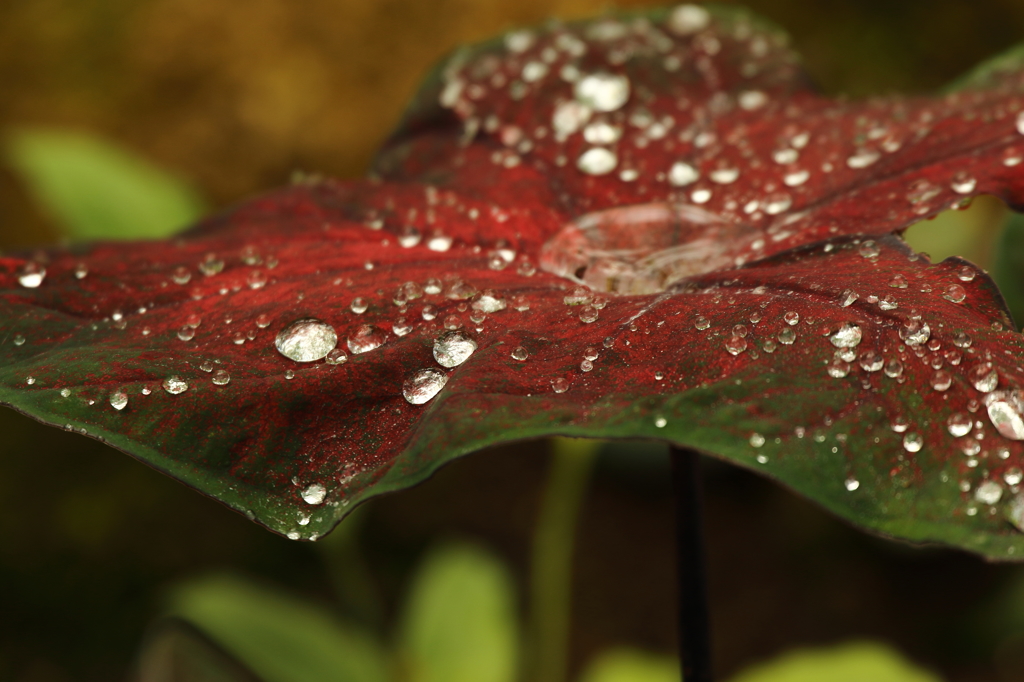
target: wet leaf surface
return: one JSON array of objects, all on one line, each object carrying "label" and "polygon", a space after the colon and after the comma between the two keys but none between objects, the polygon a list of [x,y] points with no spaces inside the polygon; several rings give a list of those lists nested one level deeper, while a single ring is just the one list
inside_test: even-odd
[{"label": "wet leaf surface", "polygon": [[905,540],[952,544],[998,558],[1024,554],[1024,497],[1019,497],[1024,431],[1020,338],[991,279],[966,261],[927,262],[891,233],[984,191],[1021,204],[1021,72],[1013,55],[982,68],[947,96],[848,103],[822,99],[809,90],[780,32],[740,13],[683,6],[670,11],[521,32],[457,54],[432,77],[365,182],[314,181],[253,200],[169,242],[93,245],[0,259],[0,400],[39,419],[102,439],[293,538],[316,538],[367,497],[415,484],[448,460],[496,443],[554,434],[668,440],[761,471],[864,527]]}]

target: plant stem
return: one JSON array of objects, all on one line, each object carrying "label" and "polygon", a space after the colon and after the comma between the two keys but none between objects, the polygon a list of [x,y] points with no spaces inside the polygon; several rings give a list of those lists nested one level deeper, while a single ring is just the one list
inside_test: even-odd
[{"label": "plant stem", "polygon": [[677,567],[679,634],[679,650],[684,682],[712,682],[710,621],[707,588],[703,531],[701,478],[699,469],[700,455],[691,449],[673,447],[670,452],[676,517]]},{"label": "plant stem", "polygon": [[530,674],[524,678],[534,682],[565,682],[567,674],[572,588],[572,562],[578,516],[599,442],[592,440],[557,438],[553,440],[553,451],[547,480],[535,529],[532,552],[530,606],[532,657]]}]

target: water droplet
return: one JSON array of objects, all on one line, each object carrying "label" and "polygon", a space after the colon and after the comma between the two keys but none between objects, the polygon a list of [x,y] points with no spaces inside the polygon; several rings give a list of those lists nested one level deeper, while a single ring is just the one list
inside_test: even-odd
[{"label": "water droplet", "polygon": [[843,378],[847,376],[851,368],[849,363],[840,359],[834,359],[827,367],[827,373],[834,378]]},{"label": "water droplet", "polygon": [[[383,330],[371,325],[361,325],[347,340],[347,346],[352,353],[357,354],[365,353],[373,350],[383,345],[386,339],[386,334]],[[311,359],[319,359],[326,356],[329,350],[333,350],[333,343],[332,347],[317,357]]]},{"label": "water droplet", "polygon": [[720,184],[730,184],[737,180],[740,172],[738,168],[718,168],[709,173],[709,179],[713,182]]},{"label": "water droplet", "polygon": [[1016,129],[1020,134],[1024,135],[1024,110],[1018,113],[1016,120]]},{"label": "water droplet", "polygon": [[433,232],[427,240],[427,248],[432,251],[437,252],[447,252],[453,244],[453,238],[440,232]]},{"label": "water droplet", "polygon": [[210,253],[199,263],[198,267],[201,273],[205,276],[212,276],[218,274],[223,271],[225,265],[224,261],[217,258],[214,254]]},{"label": "water droplet", "polygon": [[977,275],[975,271],[972,267],[964,265],[966,266],[962,266],[958,272],[958,277],[961,281],[968,282],[973,281]]},{"label": "water droplet", "polygon": [[593,371],[594,365],[592,361],[588,359],[584,359],[580,364],[581,371],[586,372]]},{"label": "water droplet", "polygon": [[954,176],[950,185],[953,191],[960,194],[969,194],[975,190],[977,183],[976,179],[961,171]]},{"label": "water droplet", "polygon": [[767,104],[769,100],[768,96],[764,92],[755,90],[741,92],[738,98],[738,103],[743,110],[752,111],[760,108]]},{"label": "water droplet", "polygon": [[725,342],[725,347],[728,352],[733,355],[738,355],[746,350],[748,345],[746,340],[741,337],[733,336]]},{"label": "water droplet", "polygon": [[442,334],[434,341],[433,354],[437,362],[444,367],[451,368],[461,365],[474,353],[478,346],[475,340],[467,333],[463,331],[449,331]]},{"label": "water droplet", "polygon": [[792,206],[792,199],[788,194],[779,192],[768,195],[765,199],[764,204],[764,210],[769,215],[776,215],[782,213],[787,210]]},{"label": "water droplet", "polygon": [[783,318],[785,322],[791,326],[794,326],[799,323],[800,315],[796,312],[791,311],[786,313],[785,313]]},{"label": "water droplet", "polygon": [[75,278],[80,280],[85,278],[88,274],[89,271],[87,265],[84,263],[77,263],[74,269],[74,274]]},{"label": "water droplet", "polygon": [[319,505],[323,503],[327,492],[325,487],[320,484],[312,484],[302,491],[301,496],[306,503],[312,505]]},{"label": "water droplet", "polygon": [[177,333],[177,337],[182,341],[186,342],[192,340],[196,333],[194,328],[189,326],[184,326],[179,329]]},{"label": "water droplet", "polygon": [[979,391],[983,393],[988,393],[994,390],[998,384],[998,374],[993,364],[988,362],[983,362],[971,368],[967,374],[969,379],[974,387]]},{"label": "water droplet", "polygon": [[904,289],[908,287],[908,282],[905,276],[897,274],[893,276],[889,282],[889,286],[893,288],[897,288]]},{"label": "water droplet", "polygon": [[511,353],[511,357],[516,360],[521,362],[527,360],[529,356],[528,352],[525,348],[521,346],[517,346]]},{"label": "water droplet", "polygon": [[586,106],[596,111],[608,112],[615,111],[622,107],[630,97],[630,81],[624,76],[615,74],[599,72],[585,76],[575,83],[574,92],[577,101]]},{"label": "water droplet", "polygon": [[1024,400],[1020,391],[997,391],[986,396],[985,402],[990,420],[1000,434],[1006,438],[1013,440],[1024,440]]},{"label": "water droplet", "polygon": [[860,484],[858,480],[854,477],[850,477],[845,480],[844,485],[847,491],[851,492],[855,491],[859,488]]},{"label": "water droplet", "polygon": [[909,423],[906,418],[901,415],[896,415],[890,422],[890,426],[891,430],[897,433],[904,433],[909,427]]},{"label": "water droplet", "polygon": [[208,360],[204,360],[200,365],[200,370],[208,373],[213,371],[214,367],[214,364]]},{"label": "water droplet", "polygon": [[672,166],[669,172],[668,177],[670,184],[679,187],[686,186],[695,182],[699,179],[700,175],[698,171],[691,165],[681,161],[677,161]]},{"label": "water droplet", "polygon": [[597,309],[588,306],[580,310],[579,317],[580,321],[586,323],[594,323],[599,317],[599,312]]},{"label": "water droplet", "polygon": [[905,435],[903,439],[903,446],[906,451],[911,453],[915,453],[920,451],[924,445],[924,441],[921,435],[915,432],[910,432]]},{"label": "water droplet", "polygon": [[212,383],[218,386],[224,386],[230,383],[230,374],[226,370],[218,369],[213,374],[211,378]]},{"label": "water droplet", "polygon": [[884,363],[884,359],[881,354],[873,350],[867,350],[860,356],[859,363],[862,369],[868,372],[876,372],[882,370]]},{"label": "water droplet", "polygon": [[605,148],[599,147],[595,147],[584,152],[577,160],[577,168],[581,171],[590,175],[603,175],[609,173],[614,170],[617,164],[617,157],[613,152]]},{"label": "water droplet", "polygon": [[247,284],[252,289],[259,289],[263,287],[267,284],[268,280],[267,274],[261,270],[252,270],[247,277]]},{"label": "water droplet", "polygon": [[654,423],[657,428],[664,428],[667,424],[667,419],[659,416],[655,418]]},{"label": "water droplet", "polygon": [[899,332],[900,338],[909,346],[917,346],[926,343],[930,336],[930,328],[928,324],[924,322],[919,318],[912,318],[901,325]]},{"label": "water droplet", "polygon": [[1003,478],[1007,485],[1014,486],[1019,485],[1023,479],[1024,481],[1024,472],[1018,467],[1012,467],[1004,471]]},{"label": "water droplet", "polygon": [[972,338],[966,333],[958,330],[952,337],[952,344],[960,348],[969,348],[972,344]]},{"label": "water droplet", "polygon": [[888,311],[896,309],[898,307],[898,303],[893,295],[890,294],[883,297],[879,300],[878,305],[879,309],[883,311]]},{"label": "water droplet", "polygon": [[975,491],[975,499],[979,502],[991,505],[998,503],[1002,496],[1003,492],[1002,486],[996,481],[989,480],[981,483]]},{"label": "water droplet", "polygon": [[408,225],[401,228],[401,229],[397,236],[397,240],[400,246],[404,248],[411,248],[419,244],[422,238],[422,234],[418,228]]},{"label": "water droplet", "polygon": [[791,187],[797,187],[804,184],[809,178],[809,172],[806,170],[798,170],[785,175],[783,179],[784,184]]},{"label": "water droplet", "polygon": [[877,243],[872,240],[867,240],[861,244],[858,250],[859,253],[862,257],[871,259],[880,256],[881,250]]},{"label": "water droplet", "polygon": [[66,388],[62,388],[60,392],[61,397],[66,398],[70,397],[71,393],[70,389]]},{"label": "water droplet", "polygon": [[744,325],[738,324],[733,327],[732,332],[733,337],[745,338],[747,336],[748,332],[747,328]]},{"label": "water droplet", "polygon": [[502,297],[492,290],[484,290],[477,299],[472,302],[472,309],[486,313],[494,313],[503,310],[507,307],[506,301]]},{"label": "water droplet", "polygon": [[590,124],[584,128],[583,135],[586,142],[596,145],[605,145],[612,144],[618,141],[622,134],[622,129],[618,127],[602,121],[598,121]]},{"label": "water droplet", "polygon": [[163,389],[168,393],[174,395],[180,394],[184,392],[189,388],[186,381],[177,376],[170,376],[162,382]]},{"label": "water droplet", "polygon": [[26,337],[20,334],[16,334],[12,339],[12,343],[16,346],[23,346],[26,342]]},{"label": "water droplet", "polygon": [[38,263],[30,261],[25,263],[18,271],[18,280],[21,285],[26,288],[37,288],[42,284],[46,276],[47,272],[45,267]]},{"label": "water droplet", "polygon": [[754,433],[750,436],[749,441],[750,445],[756,448],[762,447],[765,444],[766,440],[764,436],[758,433]]},{"label": "water droplet", "polygon": [[710,22],[710,13],[702,7],[691,4],[683,4],[674,8],[668,17],[666,24],[669,30],[678,35],[685,36],[694,34],[706,28]]},{"label": "water droplet", "polygon": [[576,132],[588,121],[592,113],[591,108],[576,101],[567,101],[558,105],[555,109],[552,120],[552,127],[557,137],[564,139]]},{"label": "water droplet", "polygon": [[426,403],[438,394],[447,382],[448,378],[444,372],[435,368],[428,368],[415,371],[403,384],[403,396],[409,403],[417,405]]},{"label": "water droplet", "polygon": [[567,391],[569,387],[569,382],[565,378],[559,377],[551,380],[552,389],[556,393],[563,393]]},{"label": "water droplet", "polygon": [[331,365],[337,365],[344,364],[348,359],[347,354],[342,350],[337,348],[330,351],[325,357],[325,363]]},{"label": "water droplet", "polygon": [[785,345],[791,345],[795,342],[797,335],[794,330],[790,328],[786,328],[781,331],[778,335],[779,342]]},{"label": "water droplet", "polygon": [[694,321],[694,325],[697,330],[707,330],[710,326],[710,321],[706,317],[702,316],[698,316]]},{"label": "water droplet", "polygon": [[325,322],[312,318],[305,318],[296,321],[287,326],[278,334],[275,340],[275,347],[282,355],[296,362],[310,362],[322,359],[332,350],[336,347],[338,339],[334,328]]},{"label": "water droplet", "polygon": [[902,362],[896,359],[891,359],[885,363],[884,370],[885,375],[891,378],[898,378],[903,374],[904,368]]},{"label": "water droplet", "polygon": [[286,380],[291,380],[295,378],[295,373],[293,370],[289,369],[284,372],[284,376]]},{"label": "water droplet", "polygon": [[954,303],[960,303],[964,301],[966,297],[966,290],[960,284],[952,284],[945,288],[943,294],[943,298]]},{"label": "water droplet", "polygon": [[834,334],[830,338],[831,343],[838,348],[853,348],[860,344],[862,337],[862,330],[857,324],[846,323]]},{"label": "water droplet", "polygon": [[930,383],[933,389],[940,392],[948,390],[950,388],[952,381],[952,377],[948,372],[941,370],[935,372],[931,378]]},{"label": "water droplet", "polygon": [[456,330],[460,328],[462,324],[458,316],[453,314],[448,316],[444,319],[443,324],[444,328],[448,330]]},{"label": "water droplet", "polygon": [[368,304],[366,300],[362,297],[358,297],[352,300],[350,305],[350,309],[353,313],[360,314],[364,313],[368,308]]},{"label": "water droplet", "polygon": [[849,168],[854,169],[863,169],[875,163],[881,156],[879,152],[871,149],[859,149],[854,154],[847,158],[846,163]]},{"label": "water droplet", "polygon": [[967,435],[973,429],[973,422],[970,416],[962,413],[953,413],[947,420],[947,429],[952,436],[957,437],[961,437]]},{"label": "water droplet", "polygon": [[119,411],[124,409],[128,403],[128,395],[123,391],[116,391],[110,395],[109,400],[112,407]]},{"label": "water droplet", "polygon": [[255,321],[256,326],[261,329],[268,327],[270,325],[271,319],[269,315],[265,314],[260,314]]}]

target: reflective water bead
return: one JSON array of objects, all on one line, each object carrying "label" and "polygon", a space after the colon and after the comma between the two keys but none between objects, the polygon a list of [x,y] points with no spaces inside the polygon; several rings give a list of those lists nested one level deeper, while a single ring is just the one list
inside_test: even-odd
[{"label": "reflective water bead", "polygon": [[930,383],[931,386],[934,390],[942,392],[947,390],[951,387],[952,379],[951,375],[948,372],[941,370],[935,372],[931,378]]},{"label": "reflective water bead", "polygon": [[484,290],[477,299],[472,302],[472,309],[486,313],[494,313],[506,309],[507,304],[504,298],[492,290]]},{"label": "reflective water bead", "polygon": [[852,492],[858,489],[860,485],[859,481],[853,477],[848,477],[844,482],[844,486],[847,491]]},{"label": "reflective water bead", "polygon": [[461,365],[474,353],[478,346],[475,340],[467,333],[463,331],[449,331],[440,335],[434,342],[433,353],[435,360],[444,367],[451,368]]},{"label": "reflective water bead", "polygon": [[925,443],[922,436],[915,432],[910,432],[905,435],[903,439],[903,446],[906,451],[910,453],[915,453],[920,451]]},{"label": "reflective water bead", "polygon": [[255,321],[256,326],[261,329],[268,327],[270,325],[271,319],[269,315],[265,314],[260,314]]},{"label": "reflective water bead", "polygon": [[335,330],[331,325],[314,318],[303,318],[292,323],[279,332],[275,339],[275,346],[279,353],[295,362],[310,362],[322,359],[332,350],[336,347],[338,339]]},{"label": "reflective water bead", "polygon": [[586,323],[594,323],[599,317],[599,311],[593,307],[587,306],[580,310],[579,317],[580,321]]},{"label": "reflective water bead", "polygon": [[17,276],[19,284],[26,288],[38,288],[43,282],[47,273],[46,268],[41,264],[36,262],[30,261],[19,268]]},{"label": "reflective water bead", "polygon": [[1019,485],[1023,479],[1024,481],[1024,472],[1018,467],[1012,467],[1004,471],[1003,478],[1007,485],[1014,486]]},{"label": "reflective water bead", "polygon": [[961,281],[968,282],[973,281],[976,276],[976,271],[971,267],[966,265],[962,266],[958,272],[958,277]]},{"label": "reflective water bead", "polygon": [[967,435],[973,429],[973,422],[970,416],[962,413],[953,413],[947,420],[947,429],[952,436],[957,437],[961,437]]},{"label": "reflective water bead", "polygon": [[213,374],[211,378],[212,383],[218,386],[224,386],[229,384],[231,379],[230,374],[226,370],[218,369]]},{"label": "reflective water bead", "polygon": [[975,491],[975,499],[979,502],[991,505],[998,503],[1002,496],[1003,492],[1002,486],[996,481],[989,480],[980,484]]},{"label": "reflective water bead", "polygon": [[998,384],[998,374],[993,364],[988,362],[984,362],[970,368],[967,373],[969,380],[976,389],[983,393],[988,393],[994,390]]},{"label": "reflective water bead", "polygon": [[584,359],[580,364],[581,371],[586,372],[592,371],[594,367],[592,360]]},{"label": "reflective water bead", "polygon": [[624,76],[616,74],[598,72],[586,76],[576,81],[574,88],[574,94],[577,101],[586,106],[596,111],[607,112],[616,111],[624,105],[630,96],[630,81]]},{"label": "reflective water bead", "polygon": [[709,179],[713,182],[720,184],[730,184],[738,179],[740,172],[738,168],[719,168],[709,172]]},{"label": "reflective water bead", "polygon": [[908,286],[908,282],[905,276],[900,274],[896,274],[889,281],[888,285],[892,288],[906,289]]},{"label": "reflective water bead", "polygon": [[969,194],[973,192],[977,185],[976,179],[963,172],[960,172],[955,175],[952,180],[950,186],[953,191],[960,194]]},{"label": "reflective water bead", "polygon": [[525,348],[521,346],[516,346],[511,353],[511,357],[516,360],[521,362],[527,360],[529,356],[528,352]]},{"label": "reflective water bead", "polygon": [[12,343],[16,346],[20,346],[24,345],[26,341],[26,336],[19,334],[15,334],[12,339]]},{"label": "reflective water bead", "polygon": [[898,303],[893,295],[889,294],[881,298],[878,303],[879,310],[888,311],[898,308]]},{"label": "reflective water bead", "polygon": [[748,332],[747,328],[743,324],[738,324],[733,327],[732,331],[732,335],[736,337],[743,338],[747,336]]},{"label": "reflective water bead", "polygon": [[604,175],[609,173],[615,169],[618,160],[616,155],[611,151],[602,147],[596,147],[588,150],[581,154],[577,161],[577,167],[580,171],[590,175]]},{"label": "reflective water bead", "polygon": [[109,397],[109,401],[112,407],[119,411],[124,409],[128,403],[128,395],[123,391],[115,391]]},{"label": "reflective water bead", "polygon": [[215,255],[211,253],[206,256],[198,265],[200,272],[207,277],[216,275],[223,271],[225,264],[223,260],[218,259]]},{"label": "reflective water bead", "polygon": [[850,370],[850,365],[848,362],[838,359],[834,359],[827,367],[827,373],[834,378],[843,378],[847,376]]},{"label": "reflective water bead", "polygon": [[781,331],[778,335],[779,342],[785,345],[792,345],[796,341],[797,335],[794,330],[790,328],[786,328]]},{"label": "reflective water bead", "polygon": [[368,304],[366,300],[362,297],[358,297],[353,299],[350,305],[350,309],[353,313],[360,314],[364,313],[368,308]]},{"label": "reflective water bead", "polygon": [[858,325],[850,323],[846,323],[834,334],[830,338],[831,343],[838,348],[853,348],[860,344],[862,337],[862,330]]},{"label": "reflective water bead", "polygon": [[426,403],[438,394],[443,388],[447,382],[448,378],[444,372],[435,368],[427,368],[416,371],[407,378],[403,384],[403,396],[410,404],[417,405]]},{"label": "reflective water bead", "polygon": [[927,342],[930,336],[930,328],[928,324],[924,322],[919,318],[912,318],[901,325],[899,332],[900,338],[909,346],[915,346],[923,344]]},{"label": "reflective water bead", "polygon": [[943,294],[943,298],[954,303],[962,303],[966,297],[966,291],[963,286],[956,284],[952,284],[945,288]]},{"label": "reflective water bead", "polygon": [[860,245],[858,251],[861,256],[865,258],[876,258],[880,255],[881,251],[876,242],[872,240],[867,240]]},{"label": "reflective water bead", "polygon": [[890,422],[890,426],[891,430],[897,433],[904,433],[909,427],[909,423],[907,419],[901,415],[896,415]]},{"label": "reflective water bead", "polygon": [[861,368],[868,372],[875,372],[879,371],[883,368],[884,362],[883,356],[874,350],[868,350],[861,354],[859,362]]},{"label": "reflective water bead", "polygon": [[725,347],[728,352],[733,355],[738,355],[747,349],[747,341],[741,337],[733,336],[725,342]]},{"label": "reflective water bead", "polygon": [[327,492],[325,487],[320,484],[312,484],[306,488],[301,492],[301,496],[306,503],[312,505],[319,505],[323,503]]},{"label": "reflective water bead", "polygon": [[799,313],[790,311],[784,314],[783,318],[785,322],[791,326],[794,326],[799,323],[800,317]]},{"label": "reflective water bead", "polygon": [[569,387],[569,383],[567,379],[560,377],[553,379],[551,381],[552,388],[555,393],[563,393],[567,391]]},{"label": "reflective water bead", "polygon": [[952,343],[959,348],[969,348],[972,344],[972,338],[966,333],[958,330],[952,337]]},{"label": "reflective water bead", "polygon": [[[381,329],[371,325],[361,325],[353,334],[349,336],[346,343],[349,351],[355,354],[362,354],[373,350],[383,345],[386,339],[386,333]],[[324,358],[333,347],[321,355],[315,359]]]},{"label": "reflective water bead", "polygon": [[749,441],[750,445],[756,448],[762,447],[765,444],[766,440],[764,436],[760,434],[755,432],[750,436]]},{"label": "reflective water bead", "polygon": [[863,169],[873,164],[880,158],[881,154],[877,151],[869,149],[859,149],[854,154],[847,158],[846,165],[852,169]]},{"label": "reflective water bead", "polygon": [[327,354],[324,359],[326,364],[333,365],[337,365],[344,364],[348,359],[347,354],[342,350],[336,348]]},{"label": "reflective water bead", "polygon": [[260,270],[252,270],[247,277],[247,284],[252,289],[259,289],[263,287],[267,284],[268,280],[266,273]]},{"label": "reflective water bead", "polygon": [[214,367],[214,364],[208,360],[204,360],[200,365],[200,370],[208,373],[213,371]]},{"label": "reflective water bead", "polygon": [[667,424],[667,419],[659,416],[655,418],[654,423],[657,428],[664,428]]},{"label": "reflective water bead", "polygon": [[706,318],[702,316],[698,316],[694,321],[694,325],[697,330],[707,330],[710,326],[710,321]]},{"label": "reflective water bead", "polygon": [[1024,402],[1020,391],[997,391],[986,396],[985,403],[990,420],[999,433],[1006,438],[1013,440],[1024,440]]},{"label": "reflective water bead", "polygon": [[163,389],[168,393],[174,395],[180,394],[186,391],[189,387],[186,381],[177,376],[170,376],[162,382]]},{"label": "reflective water bead", "polygon": [[679,187],[686,186],[695,182],[699,179],[700,175],[698,171],[691,165],[681,161],[677,161],[672,166],[669,172],[668,177],[670,184]]},{"label": "reflective water bead", "polygon": [[177,337],[182,341],[188,342],[194,338],[196,332],[194,328],[189,326],[184,326],[179,329],[177,333]]},{"label": "reflective water bead", "polygon": [[669,30],[675,34],[684,36],[693,34],[703,30],[710,24],[711,14],[703,7],[691,4],[682,4],[673,9],[667,19],[666,24]]}]

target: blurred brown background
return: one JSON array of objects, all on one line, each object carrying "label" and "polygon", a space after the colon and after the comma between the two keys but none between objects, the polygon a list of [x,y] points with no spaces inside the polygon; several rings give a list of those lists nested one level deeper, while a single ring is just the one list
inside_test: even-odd
[{"label": "blurred brown background", "polygon": [[[654,3],[574,0],[0,0],[0,131],[27,125],[64,126],[92,132],[123,144],[191,181],[215,207],[285,182],[295,168],[346,177],[360,175],[428,67],[453,46],[554,16],[572,18]],[[211,568],[228,567],[322,600],[329,599],[337,568],[327,548],[284,541],[117,452],[3,410],[0,423],[0,681],[124,680],[143,629],[159,610],[161,590],[175,581]],[[723,674],[794,646],[865,636],[886,639],[917,660],[958,681],[1024,680],[1024,637],[997,628],[989,609],[1020,571],[937,550],[910,550],[854,531],[774,486],[725,466],[711,466],[708,492],[712,585],[718,657]],[[828,3],[758,0],[745,4],[788,29],[811,74],[826,92],[856,95],[935,88],[987,57],[1024,38],[1024,3],[1019,0],[834,0]],[[670,652],[674,641],[670,511],[664,456],[653,451],[632,465],[627,451],[603,457],[582,521],[573,670],[601,647],[624,642]],[[383,596],[382,622],[386,624],[414,557],[439,534],[478,538],[511,562],[521,579],[525,574],[529,534],[546,460],[546,445],[535,443],[478,455],[451,466],[421,488],[373,503],[365,521],[362,544]],[[9,172],[0,168],[0,249],[53,242],[58,233]]]}]

